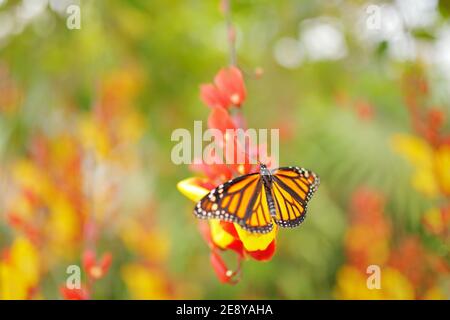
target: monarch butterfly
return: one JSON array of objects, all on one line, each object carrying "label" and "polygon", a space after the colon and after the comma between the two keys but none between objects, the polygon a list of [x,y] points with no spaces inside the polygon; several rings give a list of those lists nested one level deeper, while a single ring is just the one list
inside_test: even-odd
[{"label": "monarch butterfly", "polygon": [[253,233],[269,233],[273,228],[273,222],[282,227],[295,227],[301,224],[305,218],[308,202],[319,185],[320,179],[314,172],[298,167],[283,167],[270,171],[264,164],[260,164],[260,171],[238,177],[216,187],[198,202],[194,210],[194,215],[202,219],[217,219],[238,224],[244,229]]}]

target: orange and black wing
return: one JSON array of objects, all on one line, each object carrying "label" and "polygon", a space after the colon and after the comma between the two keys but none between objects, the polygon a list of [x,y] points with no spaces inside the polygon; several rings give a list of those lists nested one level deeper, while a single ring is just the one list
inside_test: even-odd
[{"label": "orange and black wing", "polygon": [[221,185],[210,191],[211,192],[198,202],[194,210],[194,214],[199,218],[204,219],[217,219],[238,224],[244,229],[251,232],[260,233],[266,233],[271,231],[273,227],[272,218],[268,209],[266,195],[263,188],[263,184],[259,173],[253,173],[233,179]]},{"label": "orange and black wing", "polygon": [[277,211],[274,219],[277,224],[282,227],[295,227],[302,223],[306,215],[308,203],[313,194],[317,189],[320,183],[319,177],[311,171],[297,167],[284,167],[273,170],[272,190],[272,194]]}]

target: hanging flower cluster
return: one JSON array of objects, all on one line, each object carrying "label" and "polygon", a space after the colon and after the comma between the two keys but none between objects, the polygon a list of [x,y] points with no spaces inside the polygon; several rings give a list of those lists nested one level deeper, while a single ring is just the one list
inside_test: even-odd
[{"label": "hanging flower cluster", "polygon": [[[245,161],[240,163],[234,161],[230,164],[211,161],[197,161],[201,164],[192,165],[190,169],[204,176],[189,178],[179,182],[177,186],[180,192],[196,203],[218,185],[234,177],[257,171],[257,166],[252,164],[250,159],[258,157],[270,166],[270,159],[265,157],[264,146],[252,145],[247,150],[238,142],[236,138],[226,133],[227,129],[234,129],[244,128],[244,120],[238,110],[234,113],[235,107],[241,107],[246,97],[246,90],[241,71],[236,66],[220,69],[214,79],[214,84],[205,84],[200,86],[200,98],[211,110],[208,119],[208,127],[220,130],[224,135],[223,147],[231,142],[235,161],[240,154]],[[224,283],[237,283],[242,260],[248,257],[261,261],[270,260],[275,251],[275,239],[277,231],[277,226],[269,234],[253,234],[242,229],[239,225],[230,222],[211,220],[207,222],[199,221],[200,231],[211,250],[210,257],[211,263],[220,281]],[[234,271],[227,266],[220,252],[230,250],[236,253],[238,265]],[[230,152],[229,148],[224,148],[223,153]]]},{"label": "hanging flower cluster", "polygon": [[422,69],[417,66],[404,74],[403,83],[405,102],[410,116],[414,134],[397,134],[393,136],[392,141],[393,150],[402,155],[410,162],[414,169],[413,175],[411,179],[412,186],[418,191],[439,204],[426,211],[423,216],[423,223],[427,231],[441,239],[445,243],[449,243],[450,239],[450,133],[446,128],[446,115],[443,108],[430,104],[430,91],[428,83]]}]

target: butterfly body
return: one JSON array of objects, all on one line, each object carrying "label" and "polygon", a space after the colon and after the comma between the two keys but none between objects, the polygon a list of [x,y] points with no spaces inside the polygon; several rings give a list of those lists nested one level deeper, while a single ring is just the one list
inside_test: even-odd
[{"label": "butterfly body", "polygon": [[247,231],[257,233],[266,233],[272,231],[274,222],[281,227],[296,227],[304,221],[308,202],[320,183],[319,177],[311,171],[297,167],[285,167],[269,170],[264,164],[260,164],[260,171],[238,177],[220,185],[198,202],[193,212],[200,219],[217,219],[238,224]]},{"label": "butterfly body", "polygon": [[264,193],[265,191],[270,214],[273,217],[277,216],[276,215],[276,209],[274,199],[273,199],[271,190],[272,188],[272,183],[273,179],[272,174],[267,168],[264,164],[260,164],[260,173],[264,187]]}]

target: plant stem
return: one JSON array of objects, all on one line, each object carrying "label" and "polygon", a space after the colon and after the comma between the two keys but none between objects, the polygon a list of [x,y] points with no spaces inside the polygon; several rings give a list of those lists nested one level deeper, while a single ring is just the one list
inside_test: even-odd
[{"label": "plant stem", "polygon": [[222,0],[222,8],[225,16],[227,32],[227,36],[229,47],[229,60],[230,66],[236,66],[237,64],[237,58],[235,42],[236,38],[235,31],[234,27],[232,23],[231,12],[231,1],[229,0]]}]

